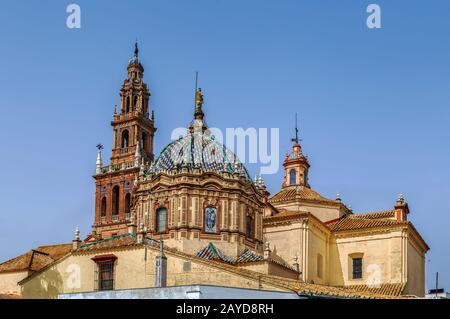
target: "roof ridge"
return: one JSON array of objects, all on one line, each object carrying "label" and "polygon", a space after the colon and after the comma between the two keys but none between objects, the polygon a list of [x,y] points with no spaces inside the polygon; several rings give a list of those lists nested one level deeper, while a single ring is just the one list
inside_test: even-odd
[{"label": "roof ridge", "polygon": [[45,252],[40,251],[36,249],[32,249],[30,250],[34,253],[42,254],[43,255],[50,256],[50,254]]},{"label": "roof ridge", "polygon": [[71,243],[60,243],[62,244],[57,244],[41,245],[37,246],[37,249],[40,248],[54,247],[58,246],[71,245]]},{"label": "roof ridge", "polygon": [[102,243],[114,240],[120,238],[129,237],[136,237],[136,234],[126,233],[125,234],[115,235],[108,238],[103,239],[92,242],[89,242],[84,244],[80,246],[80,248],[89,247]]}]

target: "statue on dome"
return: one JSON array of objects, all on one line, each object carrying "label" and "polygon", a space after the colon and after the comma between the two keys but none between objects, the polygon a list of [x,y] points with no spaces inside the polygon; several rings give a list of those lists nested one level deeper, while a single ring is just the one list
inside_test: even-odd
[{"label": "statue on dome", "polygon": [[196,91],[195,96],[195,103],[197,108],[200,108],[203,104],[203,95],[201,89],[202,88],[198,88]]}]

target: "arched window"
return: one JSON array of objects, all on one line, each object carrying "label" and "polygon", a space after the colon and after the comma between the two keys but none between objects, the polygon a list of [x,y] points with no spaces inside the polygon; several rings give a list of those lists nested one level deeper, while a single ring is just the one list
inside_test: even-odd
[{"label": "arched window", "polygon": [[119,186],[114,186],[113,190],[112,191],[112,215],[118,215],[119,213],[120,195],[120,191]]},{"label": "arched window", "polygon": [[131,203],[131,194],[129,193],[127,193],[125,197],[125,214],[129,214],[130,213]]},{"label": "arched window", "polygon": [[147,102],[145,98],[143,96],[143,101],[142,99],[143,103],[142,101],[143,112],[145,115],[148,111]]},{"label": "arched window", "polygon": [[106,204],[107,204],[106,200],[106,196],[104,196],[101,201],[101,217],[106,217]]},{"label": "arched window", "polygon": [[247,215],[246,220],[246,234],[247,238],[253,239],[254,237],[254,220],[252,216],[251,215]]},{"label": "arched window", "polygon": [[217,231],[217,209],[214,207],[206,207],[204,213],[204,228],[205,232],[210,233],[216,233]]},{"label": "arched window", "polygon": [[291,169],[289,173],[289,185],[295,185],[297,184],[296,177],[296,171],[295,169]]},{"label": "arched window", "polygon": [[145,132],[143,132],[142,135],[142,142],[141,149],[145,150],[146,140],[147,142],[147,136]]},{"label": "arched window", "polygon": [[165,232],[167,229],[167,209],[163,207],[164,208],[158,208],[156,211],[156,230],[158,233]]},{"label": "arched window", "polygon": [[123,148],[127,148],[129,145],[129,135],[128,130],[124,130],[122,133],[122,140],[121,147]]},{"label": "arched window", "polygon": [[126,99],[126,112],[127,114],[130,110],[131,98],[129,95]]}]

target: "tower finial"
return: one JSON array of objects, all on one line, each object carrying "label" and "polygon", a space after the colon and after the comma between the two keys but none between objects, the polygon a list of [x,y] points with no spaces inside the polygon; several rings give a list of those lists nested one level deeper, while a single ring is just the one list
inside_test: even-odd
[{"label": "tower finial", "polygon": [[196,76],[195,93],[195,108],[194,119],[197,120],[203,120],[204,114],[202,110],[203,100],[203,94],[201,88],[198,88],[198,72],[196,72]]},{"label": "tower finial", "polygon": [[297,113],[296,111],[295,116],[295,138],[292,138],[291,141],[294,142],[296,143],[294,144],[299,144],[300,138],[299,140],[298,134],[299,130],[298,130]]},{"label": "tower finial", "polygon": [[134,56],[137,60],[139,52],[138,45],[138,41],[136,37],[135,46],[134,52]]},{"label": "tower finial", "polygon": [[96,174],[100,174],[102,173],[102,169],[103,165],[102,158],[101,150],[103,149],[103,145],[100,143],[96,146],[98,150],[98,151],[96,163]]}]

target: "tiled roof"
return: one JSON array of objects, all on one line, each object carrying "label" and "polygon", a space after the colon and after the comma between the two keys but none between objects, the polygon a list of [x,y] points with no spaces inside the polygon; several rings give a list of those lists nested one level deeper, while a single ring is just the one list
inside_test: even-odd
[{"label": "tiled roof", "polygon": [[373,212],[361,214],[357,214],[356,216],[358,216],[360,218],[372,219],[389,218],[395,218],[395,210],[388,210],[384,211],[378,212]]},{"label": "tiled roof", "polygon": [[49,254],[53,259],[58,259],[62,257],[68,253],[72,248],[72,244],[70,243],[68,244],[52,245],[40,246],[36,248],[36,250],[45,253]]},{"label": "tiled roof", "polygon": [[371,287],[367,285],[355,285],[347,286],[344,288],[358,292],[368,292],[376,294],[386,295],[393,296],[401,296],[404,289],[406,285],[405,283],[386,283],[375,287]]},{"label": "tiled roof", "polygon": [[136,238],[134,235],[126,233],[128,234],[113,236],[109,238],[93,242],[89,242],[84,244],[80,246],[79,251],[88,251],[102,249],[107,249],[123,247],[136,245]]},{"label": "tiled roof", "polygon": [[[197,253],[196,256],[204,259],[211,260],[222,261],[234,265],[245,264],[264,261],[264,257],[261,255],[249,249],[245,249],[243,253],[237,258],[232,258],[226,255],[211,243],[208,244],[208,245]],[[276,264],[291,270],[296,271],[292,266],[287,263],[280,257],[272,254],[271,258],[268,259],[268,261]]]},{"label": "tiled roof", "polygon": [[299,280],[290,279],[271,275],[260,275],[257,273],[260,277],[261,281],[267,284],[271,284],[280,287],[293,291],[300,295],[307,296],[335,298],[345,298],[368,299],[379,299],[402,298],[402,296],[396,295],[381,294],[379,293],[368,291],[357,291],[353,289],[349,289],[348,287],[337,287],[314,284],[306,283]]},{"label": "tiled roof", "polygon": [[251,250],[247,249],[237,258],[237,263],[246,263],[263,261],[264,259],[264,257],[258,254]]},{"label": "tiled roof", "polygon": [[211,260],[218,260],[232,264],[236,262],[233,258],[227,256],[211,243],[210,242],[207,246],[196,253],[196,256],[204,259]]},{"label": "tiled roof", "polygon": [[[264,257],[261,255],[251,250],[247,249],[237,258],[237,264],[241,264],[264,261]],[[279,256],[272,253],[268,261],[294,271],[297,271],[294,267],[290,265],[286,262],[280,257]]]},{"label": "tiled roof", "polygon": [[322,202],[336,204],[340,202],[326,198],[310,188],[305,186],[289,186],[284,188],[279,192],[273,196],[269,200],[272,204],[286,201],[295,200],[317,201]]},{"label": "tiled roof", "polygon": [[385,218],[377,218],[379,219],[371,218],[367,218],[363,216],[355,215],[348,215],[332,224],[328,224],[328,227],[333,231],[340,231],[353,230],[373,228],[382,227],[389,227],[394,226],[407,225],[407,221],[402,221]]},{"label": "tiled roof", "polygon": [[62,245],[57,245],[41,246],[24,254],[9,260],[5,262],[0,264],[0,272],[4,272],[23,271],[27,270],[32,271],[38,271],[44,267],[65,255],[71,250],[72,246],[71,244],[60,244]]}]

